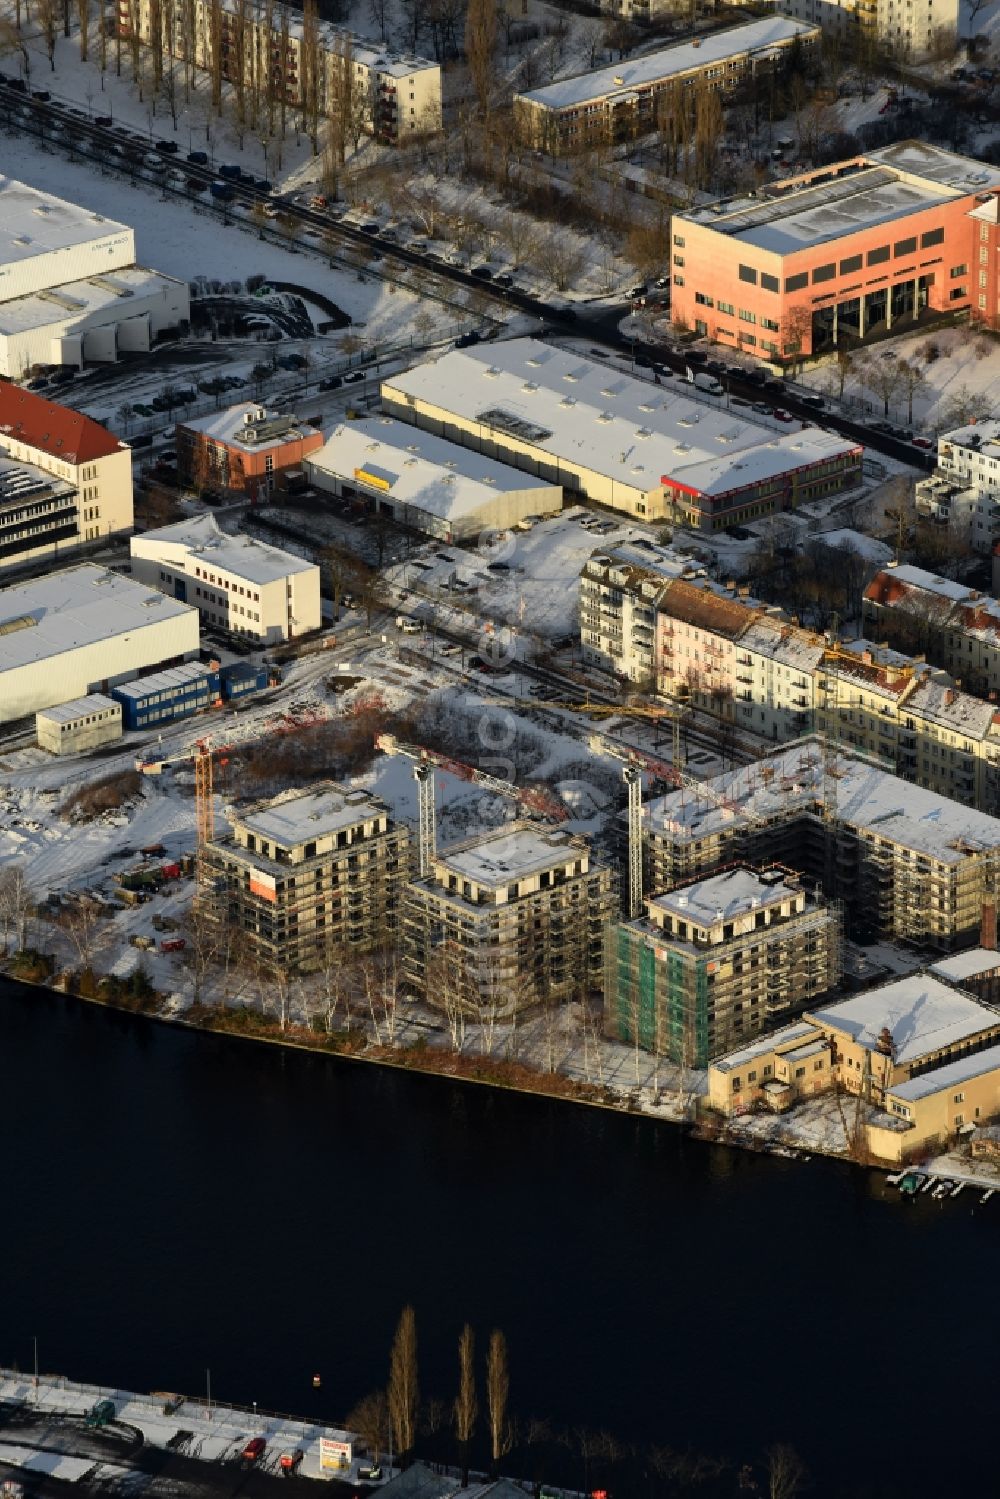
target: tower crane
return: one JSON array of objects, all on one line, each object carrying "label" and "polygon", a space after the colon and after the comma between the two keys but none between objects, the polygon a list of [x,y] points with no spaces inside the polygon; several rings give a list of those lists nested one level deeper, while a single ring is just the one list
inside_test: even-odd
[{"label": "tower crane", "polygon": [[196,741],[194,745],[174,755],[149,759],[138,758],[135,762],[135,769],[144,775],[159,775],[167,765],[193,762],[195,778],[196,836],[197,853],[200,859],[206,847],[214,838],[213,760],[214,756],[210,738],[203,738]]},{"label": "tower crane", "polygon": [[685,788],[734,816],[739,815],[753,826],[763,826],[767,820],[745,806],[741,806],[705,782],[687,772],[678,764],[669,764],[631,746],[618,743],[601,734],[593,734],[587,742],[593,753],[617,759],[623,764],[622,776],[628,790],[628,919],[635,920],[642,914],[642,771],[679,787]]},{"label": "tower crane", "polygon": [[429,876],[436,849],[435,785],[433,773],[435,769],[444,770],[461,779],[514,798],[525,808],[537,815],[556,821],[565,821],[569,816],[568,810],[553,793],[538,787],[521,787],[448,756],[424,747],[402,743],[389,733],[376,737],[376,747],[388,755],[400,755],[414,762],[413,772],[417,785],[419,824],[418,858],[420,878]]}]

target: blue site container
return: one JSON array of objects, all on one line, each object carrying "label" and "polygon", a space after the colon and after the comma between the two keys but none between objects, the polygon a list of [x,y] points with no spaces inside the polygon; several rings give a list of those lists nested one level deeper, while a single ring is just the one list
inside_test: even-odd
[{"label": "blue site container", "polygon": [[268,676],[266,668],[248,663],[235,663],[221,667],[220,675],[222,696],[225,701],[231,701],[263,690],[267,687]]},{"label": "blue site container", "polygon": [[219,672],[198,663],[189,663],[153,674],[112,688],[110,695],[122,705],[123,725],[128,730],[143,729],[191,715],[219,702],[221,689]]}]

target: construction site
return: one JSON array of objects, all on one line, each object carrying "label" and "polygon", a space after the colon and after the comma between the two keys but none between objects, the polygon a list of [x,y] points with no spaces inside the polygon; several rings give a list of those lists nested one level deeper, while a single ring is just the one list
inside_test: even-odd
[{"label": "construction site", "polygon": [[837,750],[814,735],[765,758],[702,783],[690,783],[646,804],[643,845],[644,876],[649,888],[662,892],[737,862],[759,865],[782,864],[797,870],[843,908],[846,935],[858,942],[889,940],[949,952],[976,941],[984,904],[995,901],[1000,883],[1000,820],[928,790],[907,784],[857,753]]}]

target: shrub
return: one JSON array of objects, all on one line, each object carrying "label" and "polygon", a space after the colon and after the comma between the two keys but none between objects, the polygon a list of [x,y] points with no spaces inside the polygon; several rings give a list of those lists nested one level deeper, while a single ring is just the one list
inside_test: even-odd
[{"label": "shrub", "polygon": [[126,771],[107,776],[97,781],[78,787],[62,804],[60,814],[65,820],[73,822],[84,822],[92,820],[107,811],[118,810],[137,799],[141,788],[141,777],[137,771]]}]

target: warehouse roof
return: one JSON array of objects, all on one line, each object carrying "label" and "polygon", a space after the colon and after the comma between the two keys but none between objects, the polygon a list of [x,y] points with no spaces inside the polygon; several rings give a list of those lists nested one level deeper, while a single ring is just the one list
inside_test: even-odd
[{"label": "warehouse roof", "polygon": [[930,972],[952,983],[956,983],[1000,969],[1000,952],[993,948],[975,947],[948,956],[935,962],[928,967]]},{"label": "warehouse roof", "polygon": [[129,299],[161,296],[167,287],[177,285],[176,279],[150,269],[132,266],[102,272],[83,279],[58,284],[38,292],[0,302],[0,334],[12,334],[66,323],[67,319],[74,319],[110,308],[116,308],[123,318],[143,312],[145,308],[131,305]]},{"label": "warehouse roof", "polygon": [[105,428],[82,413],[3,380],[0,384],[0,445],[9,438],[73,465],[78,465],[96,460],[125,449],[127,445],[110,434]]},{"label": "warehouse roof", "polygon": [[757,52],[820,35],[818,27],[777,14],[738,25],[588,72],[568,77],[517,96],[550,109],[567,109],[595,100],[646,87],[672,77],[721,63],[749,52]]},{"label": "warehouse roof", "polygon": [[368,475],[374,487],[392,496],[393,501],[444,519],[453,519],[478,512],[495,501],[496,494],[536,490],[546,484],[524,472],[390,417],[382,416],[347,422],[337,427],[322,448],[308,457],[306,468],[364,484]]},{"label": "warehouse roof", "polygon": [[783,433],[736,456],[727,453],[674,469],[673,473],[663,475],[664,481],[692,495],[720,497],[743,490],[747,485],[761,483],[795,469],[856,453],[860,456],[863,450],[861,444],[817,427],[803,427],[800,431]]},{"label": "warehouse roof", "polygon": [[861,1047],[876,1049],[884,1028],[891,1034],[896,1064],[908,1064],[961,1043],[1000,1025],[1000,1014],[968,995],[924,972],[917,972],[831,1005],[806,1011],[806,1017],[821,1027],[839,1031]]},{"label": "warehouse roof", "polygon": [[25,261],[39,255],[71,248],[116,234],[131,236],[132,232],[129,227],[7,176],[0,175],[0,264]]},{"label": "warehouse roof", "polygon": [[[876,835],[942,863],[959,863],[972,852],[1000,848],[1000,819],[908,782],[856,756],[840,753],[835,756],[838,819],[846,825],[869,829]],[[651,833],[697,839],[720,833],[741,820],[741,813],[775,820],[816,809],[823,795],[824,783],[822,746],[818,737],[811,736],[777,753],[709,779],[704,796],[691,785],[647,803],[646,820]]]},{"label": "warehouse roof", "polygon": [[269,544],[242,534],[234,536],[222,530],[212,515],[194,517],[133,537],[131,544],[133,557],[155,556],[158,548],[177,548],[190,574],[197,567],[215,568],[259,585],[275,582],[289,575],[315,571],[315,564]]},{"label": "warehouse roof", "polygon": [[86,563],[0,590],[0,673],[26,667],[74,650],[116,638],[172,617],[197,615],[190,606],[96,564]]},{"label": "warehouse roof", "polygon": [[585,844],[568,833],[522,820],[453,846],[437,854],[436,863],[449,872],[481,885],[498,886],[521,877],[586,857]]},{"label": "warehouse roof", "polygon": [[94,693],[68,702],[41,710],[36,714],[36,718],[58,723],[69,723],[86,717],[91,714],[111,710],[120,715],[121,705],[113,699],[100,693]]},{"label": "warehouse roof", "polygon": [[710,927],[722,921],[731,921],[751,911],[794,899],[803,893],[798,887],[785,882],[780,870],[757,870],[747,867],[735,867],[683,885],[650,899],[649,905],[681,920],[690,921],[702,927]]},{"label": "warehouse roof", "polygon": [[352,790],[327,781],[304,790],[292,790],[247,810],[234,813],[233,821],[251,832],[284,848],[289,848],[383,816],[387,813],[385,802],[361,790]]},{"label": "warehouse roof", "polygon": [[[611,369],[598,362],[528,337],[448,353],[382,381],[383,396],[407,408],[411,398],[555,456],[570,470],[584,468],[645,494],[659,487],[664,475],[683,477],[686,467],[720,456],[732,465],[740,456],[773,440],[773,432],[706,399],[696,399],[689,387],[676,384],[659,387]],[[797,468],[805,461],[800,454],[789,453],[786,467]]]}]

